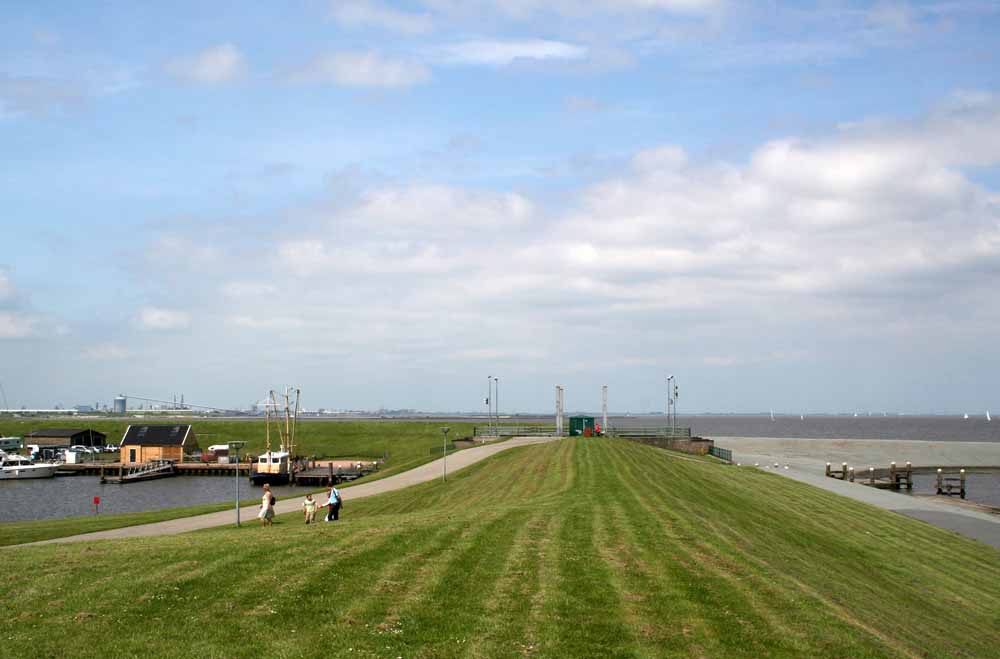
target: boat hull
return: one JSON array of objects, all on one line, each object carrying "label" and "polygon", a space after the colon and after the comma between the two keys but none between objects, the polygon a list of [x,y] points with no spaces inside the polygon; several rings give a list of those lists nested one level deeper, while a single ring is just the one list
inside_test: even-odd
[{"label": "boat hull", "polygon": [[0,480],[9,480],[32,479],[54,477],[58,465],[51,465],[32,465],[12,467],[5,467],[0,470]]},{"label": "boat hull", "polygon": [[255,472],[250,477],[251,482],[255,485],[262,485],[264,484],[277,485],[289,484],[289,473],[269,473]]}]

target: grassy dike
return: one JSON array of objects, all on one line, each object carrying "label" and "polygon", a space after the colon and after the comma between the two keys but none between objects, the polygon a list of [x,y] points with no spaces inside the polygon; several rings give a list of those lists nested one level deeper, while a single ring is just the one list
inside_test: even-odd
[{"label": "grassy dike", "polygon": [[565,440],[545,445],[513,449],[437,482],[346,504],[341,523],[304,526],[297,515],[281,516],[273,527],[220,528],[178,536],[4,550],[5,576],[0,585],[6,620],[0,656],[106,656],[589,657],[903,657],[1000,656],[1000,551],[930,526],[760,471],[676,459],[655,448],[609,440]]}]

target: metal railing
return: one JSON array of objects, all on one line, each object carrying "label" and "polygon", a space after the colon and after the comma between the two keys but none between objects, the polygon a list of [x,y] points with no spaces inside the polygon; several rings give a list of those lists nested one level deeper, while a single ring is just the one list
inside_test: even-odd
[{"label": "metal railing", "polygon": [[649,438],[682,439],[688,439],[692,436],[690,427],[678,427],[674,428],[668,427],[657,428],[641,427],[634,428],[610,426],[607,433],[610,436]]},{"label": "metal railing", "polygon": [[727,462],[733,463],[733,457],[732,450],[719,447],[713,445],[709,449],[709,454]]},{"label": "metal railing", "polygon": [[474,437],[500,437],[523,436],[550,436],[555,435],[556,429],[555,424],[551,425],[509,425],[489,428],[489,426],[475,426],[474,431]]}]

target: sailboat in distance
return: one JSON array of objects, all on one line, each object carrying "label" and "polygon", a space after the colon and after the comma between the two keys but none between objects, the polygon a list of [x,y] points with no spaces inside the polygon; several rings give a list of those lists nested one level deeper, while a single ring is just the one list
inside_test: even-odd
[{"label": "sailboat in distance", "polygon": [[770,411],[770,420],[773,421],[775,420],[773,409],[771,410]]},{"label": "sailboat in distance", "polygon": [[991,418],[989,410],[987,410],[986,413],[986,421],[989,422],[991,421]]},{"label": "sailboat in distance", "polygon": [[969,417],[968,413],[965,413],[963,418],[968,421]]}]

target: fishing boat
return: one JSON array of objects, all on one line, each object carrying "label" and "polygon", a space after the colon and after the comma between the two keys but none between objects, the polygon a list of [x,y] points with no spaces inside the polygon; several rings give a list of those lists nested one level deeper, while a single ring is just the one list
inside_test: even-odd
[{"label": "fishing boat", "polygon": [[34,463],[27,457],[15,454],[9,454],[0,450],[0,480],[25,479],[45,478],[54,476],[58,465],[54,463]]},{"label": "fishing boat", "polygon": [[288,484],[290,477],[290,466],[291,454],[286,451],[269,451],[258,456],[250,480],[256,485],[265,484]]}]

